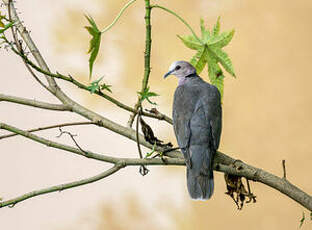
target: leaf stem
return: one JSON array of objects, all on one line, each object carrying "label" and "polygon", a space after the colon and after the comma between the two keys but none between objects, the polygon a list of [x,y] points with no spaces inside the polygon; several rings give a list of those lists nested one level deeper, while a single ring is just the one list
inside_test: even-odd
[{"label": "leaf stem", "polygon": [[152,5],[151,8],[159,8],[173,15],[178,18],[181,22],[187,26],[193,35],[200,43],[200,44],[204,44],[202,42],[191,27],[183,18],[176,13],[171,10],[167,8],[156,4],[157,5]]},{"label": "leaf stem", "polygon": [[136,1],[137,0],[132,0],[130,1],[125,5],[124,6],[120,11],[119,13],[110,25],[109,25],[100,32],[103,33],[107,31],[116,23],[123,13],[130,5]]}]

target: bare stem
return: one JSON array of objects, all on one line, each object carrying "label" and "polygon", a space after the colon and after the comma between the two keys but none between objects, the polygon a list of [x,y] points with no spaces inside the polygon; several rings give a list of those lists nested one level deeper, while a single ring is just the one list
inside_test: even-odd
[{"label": "bare stem", "polygon": [[107,31],[116,23],[123,13],[130,5],[136,1],[137,0],[132,0],[130,1],[121,9],[119,13],[110,25],[109,25],[100,32],[103,33]]},{"label": "bare stem", "polygon": [[[150,0],[145,0],[145,16],[146,34],[144,58],[144,74],[142,82],[141,92],[143,93],[146,90],[151,70],[150,62],[151,48],[151,41],[152,43],[151,36],[151,11]],[[135,112],[131,114],[128,122],[128,127],[132,127],[132,125],[134,121],[135,116],[137,115],[138,111],[141,106],[141,97],[139,96],[136,104],[134,108]]]},{"label": "bare stem", "polygon": [[[27,132],[32,133],[30,132],[35,132],[45,130],[56,128],[70,126],[87,125],[94,124],[94,125],[97,123],[91,122],[72,122],[70,123],[65,123],[54,125],[42,127],[27,130]],[[0,136],[0,140],[3,139],[19,135],[16,133],[11,133],[13,134],[4,135]]]},{"label": "bare stem", "polygon": [[159,8],[173,15],[179,19],[183,24],[187,26],[195,38],[201,43],[202,43],[202,42],[191,27],[183,18],[176,13],[169,9],[165,7],[158,5],[152,5],[151,8]]}]

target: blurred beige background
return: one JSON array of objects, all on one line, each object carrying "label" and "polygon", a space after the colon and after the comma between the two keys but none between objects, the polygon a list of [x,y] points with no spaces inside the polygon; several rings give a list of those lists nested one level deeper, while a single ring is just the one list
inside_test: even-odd
[{"label": "blurred beige background", "polygon": [[[210,1],[198,0],[190,1],[182,0],[162,1],[151,1],[166,6],[183,16],[199,34],[199,17],[212,26],[220,14],[222,30],[236,29],[235,37],[226,49],[232,59],[236,71],[237,79],[226,77],[225,82],[223,110],[224,114],[222,139],[220,150],[244,161],[278,175],[282,175],[281,161],[285,158],[288,179],[308,193],[312,194],[311,167],[312,92],[311,88],[310,63],[312,59],[312,2],[307,0],[298,1],[282,0],[268,1],[226,0]],[[13,208],[0,209],[1,229],[11,230],[32,229],[65,230],[108,229],[233,229],[298,229],[303,210],[308,218],[309,213],[293,201],[276,191],[261,184],[252,183],[253,192],[257,195],[257,203],[247,205],[239,212],[230,198],[224,195],[225,189],[223,174],[215,173],[215,193],[211,200],[204,202],[196,202],[189,199],[185,183],[185,169],[181,167],[149,167],[152,171],[145,177],[140,176],[137,169],[129,167],[102,181],[70,190],[41,196],[18,204]],[[90,36],[82,26],[88,25],[83,14],[91,14],[102,29],[110,23],[126,1],[107,0],[84,1],[80,0],[52,1],[32,0],[28,1],[18,1],[17,5],[20,15],[52,70],[71,74],[86,83],[88,78],[88,57],[86,53]],[[79,179],[97,174],[107,167],[101,163],[49,148],[20,137],[1,140],[0,196],[6,200],[32,190]],[[143,74],[144,30],[144,0],[137,0],[110,31],[103,35],[100,53],[94,69],[95,77],[104,76],[104,82],[112,84],[113,96],[132,106],[136,101],[136,93],[140,88]],[[152,71],[150,79],[150,89],[162,95],[156,99],[160,111],[171,115],[172,96],[177,83],[173,77],[165,81],[161,78],[172,61],[191,58],[193,51],[186,48],[177,38],[175,34],[189,34],[188,29],[175,18],[156,8],[152,14]],[[54,98],[37,85],[18,58],[11,53],[0,49],[1,76],[0,93],[47,101],[56,102]],[[64,122],[84,120],[74,114],[46,111],[4,102],[0,104],[0,121],[25,129]],[[94,127],[66,128],[78,135],[77,139],[84,148],[111,155],[137,157],[136,144],[106,130]],[[129,115],[103,99],[80,90],[58,80],[60,86],[77,101],[111,119],[125,125]],[[148,120],[160,138],[175,143],[172,128],[163,122]],[[37,133],[42,136],[66,143],[72,143],[67,136],[56,140],[57,130]],[[312,221],[306,220],[301,229],[311,229]],[[202,76],[207,79],[206,71]],[[6,133],[0,129],[0,135]]]}]

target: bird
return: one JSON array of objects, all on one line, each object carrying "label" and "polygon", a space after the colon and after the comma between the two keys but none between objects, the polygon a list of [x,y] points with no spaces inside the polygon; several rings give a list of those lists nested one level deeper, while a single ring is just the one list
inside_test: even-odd
[{"label": "bird", "polygon": [[190,197],[196,200],[206,200],[210,199],[213,193],[214,189],[213,162],[214,157],[219,146],[222,127],[222,117],[221,96],[219,90],[215,86],[204,81],[201,77],[197,75],[195,67],[187,61],[175,61],[170,65],[169,70],[164,76],[165,79],[170,75],[175,75],[178,79],[178,85],[175,91],[174,96],[172,112],[174,132],[180,149],[183,154],[186,163],[187,171],[187,186]]}]

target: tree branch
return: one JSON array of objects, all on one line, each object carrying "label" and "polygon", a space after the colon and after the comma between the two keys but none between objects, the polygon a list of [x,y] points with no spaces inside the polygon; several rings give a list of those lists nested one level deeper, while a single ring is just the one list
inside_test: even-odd
[{"label": "tree branch", "polygon": [[[36,60],[44,69],[49,70],[49,69],[41,54],[30,36],[28,31],[23,25],[17,14],[16,10],[12,1],[10,0],[3,0],[3,2],[7,7],[10,11],[10,16],[11,14],[12,19],[15,23],[17,30],[25,42],[29,49],[32,54]],[[46,77],[47,80],[49,84],[50,89],[55,93],[57,89],[56,81],[52,78]]]},{"label": "tree branch", "polygon": [[70,111],[70,106],[69,106],[62,104],[53,104],[39,101],[20,97],[13,96],[2,94],[0,94],[0,102],[3,101],[11,102],[13,103],[25,105],[39,108],[43,109],[59,111]]},{"label": "tree branch", "polygon": [[[35,132],[44,130],[56,128],[70,126],[86,125],[95,124],[94,122],[72,122],[70,123],[66,123],[54,125],[42,127],[27,130],[27,132],[32,133],[30,132]],[[4,135],[0,136],[0,140],[3,139],[19,135],[20,134],[14,133],[12,134]]]},{"label": "tree branch", "polygon": [[[265,184],[279,191],[297,202],[312,212],[312,197],[291,183],[289,181],[258,168],[249,165],[242,162],[239,163],[234,159],[218,151],[215,156],[214,161],[214,169],[221,172],[243,177],[258,182]],[[175,151],[170,154],[173,158],[164,157],[163,159],[157,158],[140,159],[132,158],[121,158],[111,157],[87,151],[82,152],[80,149],[48,140],[30,133],[0,122],[0,129],[4,129],[13,132],[40,143],[47,145],[47,146],[57,148],[90,158],[115,164],[122,162],[123,166],[146,165],[185,165],[185,163],[181,153]],[[235,164],[240,164],[239,167],[234,167],[230,166],[235,162]]]},{"label": "tree branch", "polygon": [[[281,192],[305,207],[311,211],[312,211],[312,197],[295,186],[285,179],[278,177],[265,171],[243,163],[242,162],[238,170],[230,165],[236,160],[218,151],[214,160],[214,169],[223,172],[247,178],[248,179],[261,182]],[[0,129],[5,129],[46,145],[49,146],[78,154],[87,157],[115,164],[119,163],[124,166],[131,165],[185,165],[181,153],[176,151],[165,154],[172,157],[174,156],[180,158],[171,158],[165,157],[165,163],[159,158],[151,159],[116,158],[94,153],[87,151],[87,155],[78,149],[42,138],[30,133],[2,123],[0,123]],[[50,88],[53,89],[53,93],[64,105],[69,106],[70,110],[90,120],[95,123],[132,140],[136,141],[135,131],[133,129],[124,127],[80,105],[67,96],[56,84],[53,78],[48,74],[45,75],[49,83]],[[47,65],[33,42],[26,29],[20,21],[17,15],[12,2],[11,3],[12,17],[16,24],[18,30],[26,44],[35,58],[40,68],[48,73],[50,73]],[[145,68],[144,77],[142,85],[147,85],[150,69],[146,68],[146,63],[150,67],[149,58],[145,60]],[[151,149],[154,147],[144,140],[141,134],[139,137],[139,143]],[[144,54],[150,54],[150,43],[146,43],[146,51],[149,51]],[[151,7],[149,4],[149,0],[145,0],[147,10],[150,11]],[[161,152],[165,150],[156,146],[156,151]],[[146,27],[151,20],[146,20]],[[149,29],[146,33],[148,39]],[[2,0],[7,4],[8,0]],[[146,80],[146,84],[144,83],[144,79]],[[137,108],[133,110],[137,112]],[[148,13],[146,10],[146,16]]]},{"label": "tree branch", "polygon": [[33,191],[17,197],[6,201],[0,202],[0,208],[7,206],[12,207],[13,207],[18,203],[23,201],[40,195],[54,192],[59,191],[61,191],[79,186],[95,182],[111,175],[121,169],[124,165],[120,163],[117,163],[111,168],[95,176],[88,178],[68,183],[58,185],[38,190]]}]

